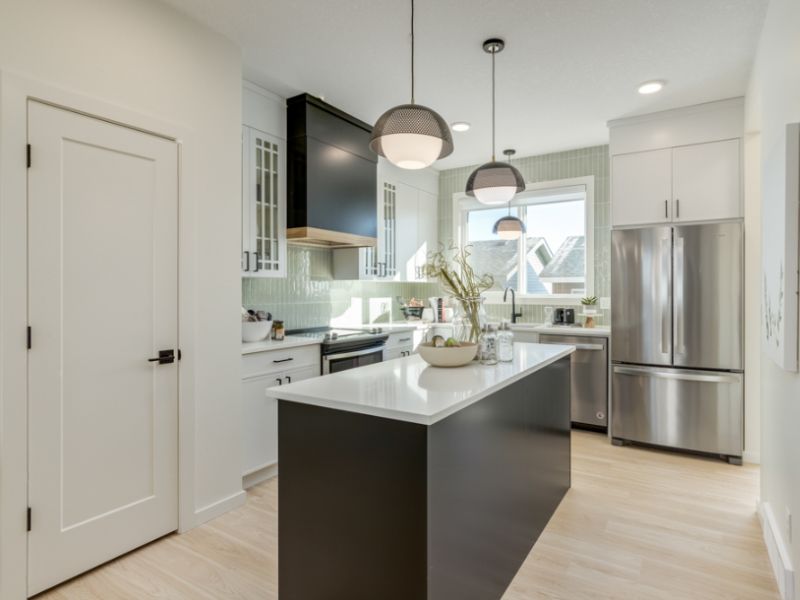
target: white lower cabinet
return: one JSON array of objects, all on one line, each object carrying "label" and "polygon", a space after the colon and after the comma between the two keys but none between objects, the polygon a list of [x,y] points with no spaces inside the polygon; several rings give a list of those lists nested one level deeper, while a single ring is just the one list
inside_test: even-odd
[{"label": "white lower cabinet", "polygon": [[397,332],[390,334],[386,344],[386,349],[384,353],[384,360],[390,360],[407,356],[416,353],[418,345],[422,342],[424,335],[424,330],[419,329]]},{"label": "white lower cabinet", "polygon": [[293,365],[282,370],[264,369],[267,371],[246,376],[242,379],[243,426],[243,487],[248,488],[277,474],[278,448],[278,422],[277,399],[266,395],[266,389],[278,385],[286,384],[320,376],[320,365],[319,346],[310,346],[286,351],[275,350],[245,356],[243,361],[251,367],[254,359],[258,359],[266,364],[273,365],[272,355],[281,357],[274,359]]}]

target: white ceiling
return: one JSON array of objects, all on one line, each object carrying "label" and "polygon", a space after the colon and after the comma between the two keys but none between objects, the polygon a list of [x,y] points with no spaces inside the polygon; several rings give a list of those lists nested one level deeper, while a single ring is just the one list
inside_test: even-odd
[{"label": "white ceiling", "polygon": [[[484,39],[498,35],[506,40],[506,50],[497,56],[498,148],[513,147],[523,156],[607,143],[606,120],[743,95],[768,0],[416,0],[417,102],[434,108],[449,122],[464,120],[473,124],[469,133],[454,133],[455,152],[435,166],[444,169],[487,161],[490,153],[490,57],[480,48]],[[409,101],[409,2],[400,0],[164,0],[234,40],[243,50],[244,77],[285,97],[307,91],[370,123],[389,107]],[[639,82],[662,78],[669,83],[661,93],[646,98],[635,92]]]}]

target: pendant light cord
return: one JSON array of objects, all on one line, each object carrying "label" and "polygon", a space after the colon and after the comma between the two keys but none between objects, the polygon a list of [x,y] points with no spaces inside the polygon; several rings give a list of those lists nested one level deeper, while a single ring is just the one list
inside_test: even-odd
[{"label": "pendant light cord", "polygon": [[496,159],[495,142],[495,123],[496,119],[495,114],[495,98],[496,94],[495,89],[495,60],[496,50],[492,50],[491,54],[492,58],[492,159],[493,163]]},{"label": "pendant light cord", "polygon": [[414,15],[415,5],[414,0],[411,0],[411,104],[415,104],[415,43],[414,20]]}]

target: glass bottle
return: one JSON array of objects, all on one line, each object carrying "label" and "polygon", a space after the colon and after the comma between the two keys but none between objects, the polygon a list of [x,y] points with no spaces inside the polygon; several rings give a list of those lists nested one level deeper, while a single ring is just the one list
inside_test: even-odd
[{"label": "glass bottle", "polygon": [[481,334],[480,343],[480,354],[481,364],[486,365],[497,365],[497,335],[493,325],[486,325],[484,333]]},{"label": "glass bottle", "polygon": [[508,321],[504,320],[497,335],[497,359],[501,362],[513,362],[513,333],[510,328]]}]

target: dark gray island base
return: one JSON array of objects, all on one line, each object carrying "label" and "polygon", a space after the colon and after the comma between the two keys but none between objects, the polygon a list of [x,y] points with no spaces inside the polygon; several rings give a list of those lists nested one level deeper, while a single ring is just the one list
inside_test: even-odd
[{"label": "dark gray island base", "polygon": [[522,377],[430,425],[282,400],[279,405],[279,595],[281,600],[491,600],[500,599],[570,486],[570,364],[567,356]]}]

